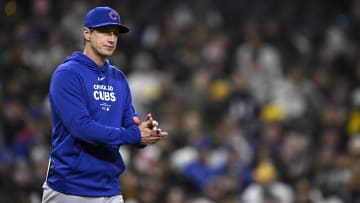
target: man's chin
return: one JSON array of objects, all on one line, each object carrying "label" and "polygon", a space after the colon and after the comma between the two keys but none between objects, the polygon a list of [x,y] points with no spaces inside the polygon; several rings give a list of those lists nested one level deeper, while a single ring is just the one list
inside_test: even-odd
[{"label": "man's chin", "polygon": [[101,52],[100,55],[103,57],[109,57],[113,55],[114,51],[103,51],[105,52]]}]

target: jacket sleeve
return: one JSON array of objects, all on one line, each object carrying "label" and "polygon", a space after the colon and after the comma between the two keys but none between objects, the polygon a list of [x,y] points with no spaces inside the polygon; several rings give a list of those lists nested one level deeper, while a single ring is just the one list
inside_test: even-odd
[{"label": "jacket sleeve", "polygon": [[110,145],[133,144],[137,145],[141,143],[141,138],[139,128],[135,125],[131,125],[124,128],[122,127],[117,128],[115,127],[105,125],[98,122],[91,118],[87,109],[86,91],[83,90],[83,83],[79,75],[67,70],[63,70],[61,71],[55,72],[51,80],[49,97],[53,107],[63,124],[68,129],[72,136],[83,141],[96,145]]}]

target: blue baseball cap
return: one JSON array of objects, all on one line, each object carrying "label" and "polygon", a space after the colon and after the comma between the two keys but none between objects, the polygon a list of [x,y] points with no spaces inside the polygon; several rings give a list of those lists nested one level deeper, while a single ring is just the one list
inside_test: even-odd
[{"label": "blue baseball cap", "polygon": [[115,25],[119,26],[119,32],[121,33],[125,33],[129,32],[129,28],[123,24],[122,25],[121,19],[119,13],[115,10],[109,7],[95,7],[95,8],[91,10],[87,13],[85,18],[84,21],[84,27],[91,28],[96,28],[109,25]]}]

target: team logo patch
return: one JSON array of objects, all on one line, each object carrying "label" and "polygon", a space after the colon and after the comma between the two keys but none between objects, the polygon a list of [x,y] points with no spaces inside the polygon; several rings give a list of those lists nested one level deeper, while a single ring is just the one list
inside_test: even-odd
[{"label": "team logo patch", "polygon": [[117,17],[118,15],[116,11],[110,11],[109,13],[109,17],[113,20],[117,20]]}]

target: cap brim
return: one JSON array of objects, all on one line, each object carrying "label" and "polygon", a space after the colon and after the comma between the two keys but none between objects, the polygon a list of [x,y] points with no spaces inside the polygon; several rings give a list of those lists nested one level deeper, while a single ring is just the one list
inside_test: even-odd
[{"label": "cap brim", "polygon": [[91,28],[96,28],[112,25],[117,25],[119,28],[119,33],[127,33],[131,30],[126,26],[121,24],[120,25],[115,23],[111,24],[113,23],[108,23],[104,24],[100,24],[96,26],[92,26]]},{"label": "cap brim", "polygon": [[130,30],[127,26],[123,25],[119,25],[119,32],[122,33],[128,33]]}]

